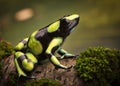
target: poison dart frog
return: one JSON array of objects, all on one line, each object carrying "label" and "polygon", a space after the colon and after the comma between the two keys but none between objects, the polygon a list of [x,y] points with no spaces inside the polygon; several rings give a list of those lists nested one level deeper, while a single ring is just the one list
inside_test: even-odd
[{"label": "poison dart frog", "polygon": [[35,65],[39,63],[39,62],[48,58],[53,65],[58,68],[67,69],[69,69],[73,66],[68,67],[61,64],[58,59],[55,55],[55,53],[57,53],[61,56],[60,59],[72,57],[76,57],[76,55],[71,54],[66,51],[61,47],[64,41],[75,28],[79,22],[79,15],[77,14],[71,14],[73,15],[68,15],[63,17],[41,29],[35,31],[28,37],[24,39],[17,44],[15,48],[16,51],[14,55],[15,55],[14,61],[15,63],[16,69],[18,73],[19,76],[23,76],[27,77],[28,76],[27,72],[32,72],[35,67]]}]

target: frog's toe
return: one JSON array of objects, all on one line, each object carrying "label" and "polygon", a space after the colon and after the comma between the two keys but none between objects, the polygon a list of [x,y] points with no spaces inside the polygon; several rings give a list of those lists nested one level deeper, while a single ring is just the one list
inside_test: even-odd
[{"label": "frog's toe", "polygon": [[74,67],[73,65],[72,65],[68,67],[67,70],[68,70]]}]

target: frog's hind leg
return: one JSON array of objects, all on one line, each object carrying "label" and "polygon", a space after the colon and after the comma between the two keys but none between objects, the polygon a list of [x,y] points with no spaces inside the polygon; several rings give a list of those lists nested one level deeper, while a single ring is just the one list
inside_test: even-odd
[{"label": "frog's hind leg", "polygon": [[19,77],[22,76],[27,76],[27,75],[21,68],[18,62],[17,58],[14,59],[15,64]]},{"label": "frog's hind leg", "polygon": [[[19,75],[19,77],[22,76],[28,77],[26,73],[25,74],[24,70],[28,72],[32,71],[34,68],[35,63],[37,63],[37,59],[30,53],[23,54],[25,53],[19,51],[15,53],[15,61],[14,59],[15,63],[15,66],[16,64],[17,71]],[[31,77],[30,76],[30,78],[31,78]]]}]

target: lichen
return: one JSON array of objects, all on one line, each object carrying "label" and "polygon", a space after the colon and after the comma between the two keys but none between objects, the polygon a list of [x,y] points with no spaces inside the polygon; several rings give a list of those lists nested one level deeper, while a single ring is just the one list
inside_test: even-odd
[{"label": "lichen", "polygon": [[80,53],[80,57],[78,57],[77,61],[76,59],[76,63],[75,68],[80,78],[83,78],[85,82],[92,82],[96,84],[98,85],[96,86],[112,86],[112,84],[116,84],[116,85],[117,86],[118,86],[117,84],[119,84],[120,80],[120,50],[113,49],[102,47],[92,47],[94,48],[89,48],[86,50]]},{"label": "lichen", "polygon": [[50,79],[48,79],[42,78],[44,79],[36,80],[28,81],[23,85],[26,86],[64,86],[58,82],[58,81]]}]

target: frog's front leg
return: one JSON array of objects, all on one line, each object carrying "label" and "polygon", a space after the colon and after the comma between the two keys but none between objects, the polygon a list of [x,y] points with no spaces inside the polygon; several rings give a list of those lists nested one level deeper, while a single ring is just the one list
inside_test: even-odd
[{"label": "frog's front leg", "polygon": [[67,58],[71,58],[76,57],[78,56],[70,53],[69,53],[65,50],[61,48],[60,48],[57,53],[62,56],[60,58],[60,59]]},{"label": "frog's front leg", "polygon": [[55,66],[55,67],[59,68],[68,69],[72,67],[73,66],[68,67],[61,64],[56,57],[57,56],[54,56],[55,49],[54,51],[54,49],[59,46],[60,46],[60,45],[62,42],[63,41],[62,38],[58,37],[56,38],[54,38],[50,43],[46,51],[46,54],[47,56],[50,60]]},{"label": "frog's front leg", "polygon": [[54,66],[55,64],[55,68],[56,68],[69,69],[73,66],[68,67],[63,65],[62,65],[56,57],[57,56],[55,56],[52,54],[47,55],[49,56],[50,60],[53,64]]}]

